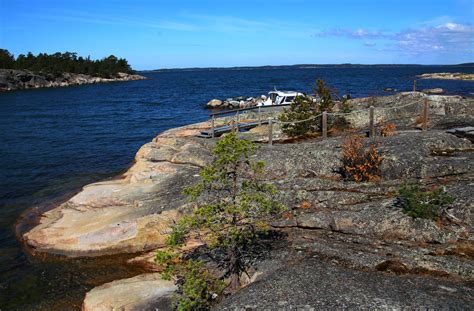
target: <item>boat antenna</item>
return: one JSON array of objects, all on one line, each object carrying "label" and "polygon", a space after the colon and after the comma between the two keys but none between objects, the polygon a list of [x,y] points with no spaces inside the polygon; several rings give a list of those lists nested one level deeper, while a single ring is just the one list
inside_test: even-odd
[{"label": "boat antenna", "polygon": [[277,91],[276,87],[274,85],[274,91]]}]

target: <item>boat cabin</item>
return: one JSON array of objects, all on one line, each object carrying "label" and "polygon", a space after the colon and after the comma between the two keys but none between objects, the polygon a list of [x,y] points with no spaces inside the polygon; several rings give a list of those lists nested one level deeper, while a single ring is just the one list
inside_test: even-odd
[{"label": "boat cabin", "polygon": [[268,97],[266,101],[259,104],[258,106],[267,106],[276,105],[289,104],[293,102],[296,96],[302,96],[303,94],[298,92],[288,91],[271,91],[268,93]]}]

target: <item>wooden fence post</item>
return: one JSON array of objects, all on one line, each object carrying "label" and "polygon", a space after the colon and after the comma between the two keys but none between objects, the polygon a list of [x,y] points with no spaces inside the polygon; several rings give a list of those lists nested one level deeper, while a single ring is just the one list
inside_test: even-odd
[{"label": "wooden fence post", "polygon": [[271,146],[273,143],[273,123],[272,118],[269,118],[269,131],[268,136],[269,134],[268,143]]},{"label": "wooden fence post", "polygon": [[369,137],[375,138],[375,132],[374,115],[374,106],[370,106],[369,111],[369,128],[370,126],[369,133]]},{"label": "wooden fence post", "polygon": [[216,116],[212,115],[211,126],[211,137],[214,138],[215,136],[215,117]]},{"label": "wooden fence post", "polygon": [[413,92],[416,92],[416,79],[414,79],[413,82]]},{"label": "wooden fence post", "polygon": [[326,139],[327,137],[327,112],[325,111],[323,111],[322,116],[322,135],[323,139]]},{"label": "wooden fence post", "polygon": [[258,110],[258,123],[260,127],[261,125],[261,108],[259,105]]},{"label": "wooden fence post", "polygon": [[424,100],[423,113],[423,122],[422,129],[423,131],[427,131],[428,127],[428,120],[429,106],[428,99],[426,99]]}]

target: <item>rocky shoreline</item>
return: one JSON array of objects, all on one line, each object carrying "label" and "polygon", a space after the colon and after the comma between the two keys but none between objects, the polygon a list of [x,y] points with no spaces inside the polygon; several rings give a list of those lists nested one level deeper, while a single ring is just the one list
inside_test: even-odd
[{"label": "rocky shoreline", "polygon": [[438,79],[455,80],[459,80],[474,81],[474,74],[462,73],[425,73],[427,74],[422,74],[417,76],[417,78],[424,79]]},{"label": "rocky shoreline", "polygon": [[[272,226],[288,236],[253,267],[246,287],[224,301],[218,308],[247,310],[345,307],[368,308],[398,308],[426,306],[433,308],[474,308],[474,291],[471,284],[474,277],[474,248],[471,195],[474,178],[472,143],[462,132],[472,133],[474,99],[457,96],[428,95],[418,92],[409,92],[376,98],[361,98],[349,100],[354,109],[366,109],[369,105],[392,108],[410,117],[397,121],[398,135],[380,138],[381,147],[385,155],[382,181],[375,183],[355,183],[341,181],[333,171],[338,164],[342,137],[335,135],[325,140],[316,139],[270,146],[264,143],[255,156],[266,163],[266,179],[282,191],[281,201],[291,208],[291,212]],[[26,245],[36,254],[47,253],[75,257],[87,257],[128,253],[141,253],[129,263],[147,267],[150,273],[105,284],[88,292],[82,310],[166,308],[175,285],[161,280],[153,261],[155,250],[162,247],[170,224],[187,209],[187,200],[181,193],[184,187],[197,181],[200,169],[212,161],[211,151],[217,139],[197,138],[196,134],[210,127],[209,121],[164,131],[137,152],[134,165],[119,179],[95,183],[87,186],[69,200],[42,215],[38,225],[23,236]],[[394,206],[393,194],[402,181],[412,178],[434,185],[441,184],[456,200],[450,210],[452,221],[438,223],[423,219],[412,219]],[[423,133],[415,129],[418,113],[405,105],[409,100],[430,100],[430,130]],[[269,129],[266,124],[240,134],[245,138],[264,142]],[[366,119],[355,116],[349,120],[352,126],[365,126]],[[454,150],[448,155],[435,155],[432,150]],[[275,125],[276,142],[284,139],[279,128]],[[214,125],[226,124],[231,118],[217,118]]]},{"label": "rocky shoreline", "polygon": [[224,109],[245,108],[254,107],[263,102],[267,99],[267,95],[261,95],[257,97],[247,97],[241,96],[229,98],[223,100],[217,99],[212,99],[206,104],[206,108],[211,109]]},{"label": "rocky shoreline", "polygon": [[58,75],[48,74],[39,74],[26,70],[0,69],[0,92],[27,89],[45,88],[54,87],[64,87],[78,85],[124,81],[130,81],[147,79],[146,77],[136,74],[118,73],[116,77],[110,78],[104,78],[82,74],[64,73]]}]

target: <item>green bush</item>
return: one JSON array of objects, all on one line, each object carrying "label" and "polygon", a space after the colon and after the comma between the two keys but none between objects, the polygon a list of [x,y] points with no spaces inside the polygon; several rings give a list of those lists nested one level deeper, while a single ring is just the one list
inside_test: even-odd
[{"label": "green bush", "polygon": [[200,261],[189,259],[184,259],[182,255],[173,250],[158,250],[154,261],[163,267],[163,271],[160,272],[163,279],[168,280],[175,279],[179,289],[173,298],[173,308],[180,311],[199,310],[209,310],[213,304],[222,298],[222,294],[226,286],[225,282],[212,275],[205,267],[204,263]]},{"label": "green bush", "polygon": [[209,310],[215,302],[220,300],[222,293],[226,287],[225,282],[215,277],[207,270],[203,267],[203,263],[199,261],[188,260],[179,285],[180,288],[179,295],[175,300],[175,306],[178,311],[199,310]]},{"label": "green bush", "polygon": [[452,203],[455,200],[441,188],[437,188],[431,191],[422,189],[418,184],[410,183],[405,183],[399,190],[399,201],[404,213],[414,218],[420,218],[436,220],[440,218],[442,210],[442,208]]}]

